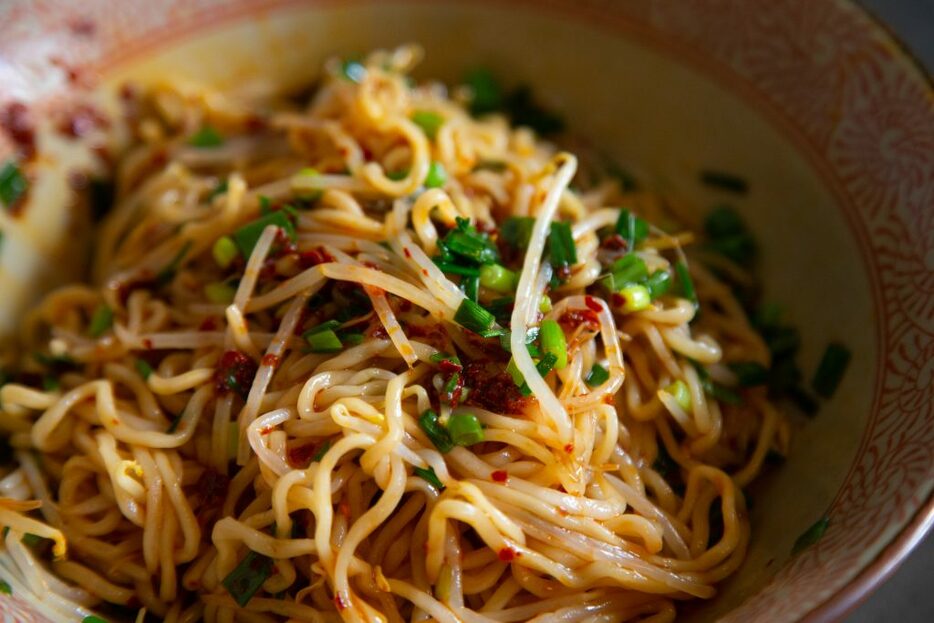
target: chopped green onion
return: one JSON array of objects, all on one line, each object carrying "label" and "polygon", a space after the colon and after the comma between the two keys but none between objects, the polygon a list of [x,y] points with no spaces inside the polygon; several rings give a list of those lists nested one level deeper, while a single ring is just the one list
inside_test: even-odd
[{"label": "chopped green onion", "polygon": [[535,223],[535,219],[531,217],[510,217],[501,225],[499,234],[500,238],[512,247],[518,250],[524,250],[528,245]]},{"label": "chopped green onion", "polygon": [[454,318],[455,322],[467,329],[484,337],[492,337],[500,334],[504,331],[495,327],[495,319],[492,314],[475,302],[466,298],[463,299],[456,312]]},{"label": "chopped green onion", "polygon": [[587,376],[585,380],[586,384],[591,387],[596,387],[601,385],[609,379],[609,371],[600,364],[594,364]]},{"label": "chopped green onion", "polygon": [[430,140],[434,140],[438,131],[444,122],[444,118],[439,114],[432,111],[420,110],[414,112],[411,117],[412,121],[419,126]]},{"label": "chopped green onion", "polygon": [[460,281],[460,287],[467,298],[475,302],[479,301],[478,300],[479,285],[480,281],[479,276],[463,276]]},{"label": "chopped green onion", "polygon": [[48,392],[57,391],[60,387],[60,381],[55,377],[51,375],[45,375],[42,379],[43,389]]},{"label": "chopped green onion", "polygon": [[312,333],[307,332],[303,336],[309,344],[311,353],[329,353],[340,352],[343,347],[341,341],[333,330],[327,329],[325,330]]},{"label": "chopped green onion", "polygon": [[327,440],[316,452],[312,459],[313,462],[320,462],[324,457],[332,445],[330,440]]},{"label": "chopped green onion", "polygon": [[82,623],[109,623],[106,620],[94,615],[90,615],[82,618]]},{"label": "chopped green onion", "polygon": [[339,335],[339,338],[343,344],[353,346],[361,344],[365,339],[363,334],[359,332],[347,332]]},{"label": "chopped green onion", "polygon": [[830,522],[828,516],[822,517],[797,538],[792,549],[792,555],[798,554],[805,549],[819,541],[826,531]]},{"label": "chopped green onion", "polygon": [[204,290],[205,295],[211,303],[223,305],[228,305],[233,301],[236,294],[236,290],[228,284],[223,282],[213,282],[205,285]]},{"label": "chopped green onion", "polygon": [[748,190],[748,185],[746,180],[733,174],[712,170],[702,170],[700,174],[700,179],[703,184],[720,189],[740,194],[745,194]]},{"label": "chopped green onion", "polygon": [[[527,331],[525,342],[529,354],[533,357],[537,357],[541,354],[535,346],[534,343],[538,338],[540,333],[539,327],[530,327]],[[499,336],[502,348],[507,352],[512,352],[511,347],[511,332],[507,331]]]},{"label": "chopped green onion", "polygon": [[734,373],[737,377],[739,385],[743,387],[751,387],[765,384],[768,380],[769,372],[767,368],[758,362],[734,362],[727,365]]},{"label": "chopped green onion", "polygon": [[525,126],[530,128],[540,135],[554,134],[563,130],[565,124],[563,118],[539,105],[533,98],[531,89],[526,85],[519,85],[504,101],[504,108],[514,126]]},{"label": "chopped green onion", "polygon": [[480,277],[480,269],[473,266],[464,266],[444,261],[443,259],[436,257],[433,260],[440,270],[445,273],[454,274],[467,277]]},{"label": "chopped green onion", "polygon": [[470,100],[469,109],[472,115],[477,116],[500,110],[503,104],[501,87],[490,71],[482,67],[471,71],[466,75],[464,81],[470,90]]},{"label": "chopped green onion", "polygon": [[675,266],[676,272],[680,283],[683,296],[690,301],[697,307],[699,303],[694,285],[687,266],[683,261],[679,261]]},{"label": "chopped green onion", "polygon": [[706,394],[721,402],[733,405],[737,405],[742,404],[742,399],[736,392],[713,381],[710,377],[709,373],[705,367],[694,360],[689,360],[697,372],[702,386]]},{"label": "chopped green onion", "polygon": [[185,413],[184,409],[180,413],[173,418],[166,430],[166,434],[172,434],[176,431],[182,420]]},{"label": "chopped green onion", "polygon": [[224,141],[223,137],[210,125],[204,125],[201,129],[190,137],[188,143],[194,147],[203,148],[214,148],[222,145]]},{"label": "chopped green onion", "polygon": [[648,278],[647,268],[645,262],[639,256],[632,254],[627,254],[614,262],[610,269],[613,280],[614,291],[618,291],[627,285],[636,284],[640,284]]},{"label": "chopped green onion", "polygon": [[557,356],[553,353],[545,353],[542,359],[536,364],[536,368],[540,375],[540,376],[545,377],[555,366],[557,362]]},{"label": "chopped green onion", "polygon": [[413,470],[415,474],[420,477],[439,492],[444,492],[445,487],[438,477],[433,468],[429,466],[427,469],[416,467]]},{"label": "chopped green onion", "polygon": [[451,415],[447,423],[447,429],[455,445],[462,446],[469,446],[484,441],[483,429],[477,417],[472,414],[460,413]]},{"label": "chopped green onion", "polygon": [[228,180],[224,179],[219,182],[211,192],[208,197],[208,201],[212,201],[216,197],[227,192],[228,190]]},{"label": "chopped green onion", "polygon": [[443,165],[437,161],[432,161],[425,179],[424,184],[425,188],[439,188],[443,187],[447,180],[447,173]]},{"label": "chopped green onion", "polygon": [[273,225],[283,230],[293,242],[296,237],[296,231],[294,226],[287,216],[285,212],[280,210],[272,212],[254,221],[243,226],[232,234],[232,238],[245,258],[249,258],[256,244],[268,225]]},{"label": "chopped green onion", "polygon": [[273,560],[266,556],[249,550],[244,558],[223,581],[223,585],[240,607],[245,607],[273,571]]},{"label": "chopped green onion", "polygon": [[728,206],[719,206],[709,213],[704,222],[704,230],[707,236],[713,239],[722,238],[746,233],[746,226],[735,210]]},{"label": "chopped green onion", "polygon": [[812,386],[819,395],[826,399],[832,396],[840,382],[851,358],[851,353],[847,347],[837,343],[831,343],[826,348],[812,382]]},{"label": "chopped green onion", "polygon": [[647,288],[642,285],[635,284],[626,286],[619,291],[619,295],[623,297],[622,310],[627,313],[633,313],[647,309],[651,306],[651,296]]},{"label": "chopped green onion", "polygon": [[365,67],[360,62],[353,60],[348,60],[343,62],[341,69],[341,73],[344,78],[355,83],[360,83],[365,77],[367,72]]},{"label": "chopped green onion", "polygon": [[137,371],[144,380],[148,380],[154,370],[146,360],[138,359],[133,363]]},{"label": "chopped green onion", "polygon": [[507,327],[511,320],[511,316],[514,305],[514,297],[502,297],[492,300],[486,307],[499,323]]},{"label": "chopped green onion", "polygon": [[624,209],[620,211],[616,226],[616,230],[624,239],[627,243],[627,252],[631,253],[635,250],[637,245],[649,235],[649,228],[648,223],[628,210]]},{"label": "chopped green onion", "polygon": [[435,447],[442,453],[447,453],[454,447],[454,443],[449,432],[440,422],[438,418],[438,414],[432,409],[428,409],[423,412],[418,421],[420,427]]},{"label": "chopped green onion", "polygon": [[191,240],[186,240],[182,246],[167,266],[157,273],[155,280],[159,286],[167,284],[174,278],[179,266],[193,244]]},{"label": "chopped green onion", "polygon": [[682,380],[678,379],[664,388],[664,391],[672,396],[682,409],[688,411],[691,409],[692,401],[690,391],[686,383]]},{"label": "chopped green onion", "polygon": [[670,287],[671,281],[671,277],[667,270],[657,270],[650,275],[645,281],[645,285],[649,292],[653,300],[666,293]]},{"label": "chopped green onion", "polygon": [[552,302],[550,298],[547,294],[543,294],[539,304],[539,312],[544,313],[549,313],[552,309]]},{"label": "chopped green onion", "polygon": [[40,544],[47,539],[39,536],[32,533],[25,533],[22,538],[21,541],[23,544],[31,547],[36,546]]},{"label": "chopped green onion", "polygon": [[541,322],[539,337],[543,353],[555,355],[556,360],[553,366],[557,369],[563,369],[567,364],[567,343],[563,330],[557,321],[551,319],[547,319]]},{"label": "chopped green onion", "polygon": [[338,329],[341,325],[341,322],[332,319],[317,325],[309,329],[303,333],[303,337],[307,339],[307,336],[329,330],[334,331]]},{"label": "chopped green onion", "polygon": [[9,583],[4,580],[0,579],[0,593],[8,595],[12,595],[12,589]]},{"label": "chopped green onion", "polygon": [[225,269],[234,261],[239,254],[239,250],[233,239],[228,236],[223,236],[216,240],[212,248],[212,254],[215,261],[220,268]]},{"label": "chopped green onion", "polygon": [[114,315],[113,311],[107,304],[101,304],[96,307],[93,313],[89,324],[88,333],[91,337],[96,338],[100,337],[112,327]]},{"label": "chopped green onion", "polygon": [[521,387],[525,384],[525,380],[523,375],[519,370],[514,358],[510,358],[510,359],[507,365],[506,371],[510,376],[516,386]]},{"label": "chopped green onion", "polygon": [[560,267],[568,267],[577,263],[576,247],[573,238],[571,228],[569,223],[560,221],[551,222],[549,238],[549,250],[552,263]]},{"label": "chopped green onion", "polygon": [[480,264],[496,263],[499,258],[497,249],[487,235],[479,233],[470,223],[468,219],[458,217],[456,228],[448,233],[443,240],[439,242],[439,247],[443,253],[453,254],[470,261]]},{"label": "chopped green onion", "polygon": [[409,169],[402,169],[404,170],[399,170],[387,172],[386,175],[387,178],[393,181],[399,181],[405,179],[409,173]]},{"label": "chopped green onion", "polygon": [[746,264],[754,259],[756,252],[756,245],[745,224],[734,209],[727,206],[720,206],[710,213],[705,220],[704,227],[706,235],[710,238],[707,247],[737,263]]},{"label": "chopped green onion", "polygon": [[485,288],[501,293],[510,293],[514,291],[518,281],[518,277],[516,273],[499,264],[486,264],[481,267],[479,271],[480,284]]},{"label": "chopped green onion", "polygon": [[8,160],[0,170],[0,200],[7,209],[11,209],[28,189],[29,184],[17,165],[13,160]]}]

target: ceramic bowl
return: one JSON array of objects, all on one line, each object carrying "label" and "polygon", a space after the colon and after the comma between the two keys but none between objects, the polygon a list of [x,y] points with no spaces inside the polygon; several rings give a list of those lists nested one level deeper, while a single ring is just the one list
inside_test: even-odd
[{"label": "ceramic bowl", "polygon": [[[0,118],[10,130],[13,114],[26,114],[39,131],[38,155],[27,169],[32,182],[29,200],[18,211],[0,210],[0,334],[9,336],[22,312],[48,286],[76,276],[86,252],[86,213],[68,189],[75,170],[90,165],[94,149],[52,131],[60,112],[85,97],[107,100],[122,81],[150,82],[168,78],[256,92],[308,84],[326,57],[418,41],[427,53],[419,74],[454,80],[467,68],[484,64],[511,81],[531,84],[543,102],[563,113],[575,129],[664,188],[683,193],[703,207],[729,198],[699,184],[697,172],[704,167],[734,172],[748,179],[750,193],[735,202],[756,233],[762,246],[761,274],[768,299],[781,302],[802,333],[802,369],[812,372],[828,340],[845,342],[854,356],[837,394],[796,434],[789,461],[760,483],[752,513],[753,541],[745,564],[708,603],[686,609],[688,619],[767,622],[838,619],[887,576],[934,522],[934,225],[934,93],[930,80],[884,28],[856,6],[841,0],[781,0],[754,2],[711,0],[615,2],[598,0],[394,2],[372,0],[299,2],[287,0],[25,0],[0,4]],[[15,620],[41,620],[30,608],[31,595],[0,596],[0,614]],[[821,541],[797,555],[790,554],[796,537],[823,515],[831,519]],[[22,148],[5,134],[0,154]]]}]

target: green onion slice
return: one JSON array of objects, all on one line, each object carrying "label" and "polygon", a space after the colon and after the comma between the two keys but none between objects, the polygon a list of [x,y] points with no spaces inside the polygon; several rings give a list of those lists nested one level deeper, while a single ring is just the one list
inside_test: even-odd
[{"label": "green onion slice", "polygon": [[205,125],[189,138],[189,144],[198,148],[212,148],[221,146],[224,141],[223,137],[210,125]]},{"label": "green onion slice", "polygon": [[798,554],[805,549],[819,541],[829,527],[830,521],[828,517],[824,516],[818,520],[797,538],[792,549],[792,555]]},{"label": "green onion slice", "polygon": [[309,344],[310,351],[314,353],[331,353],[340,352],[343,346],[335,331],[328,329],[311,333],[306,332],[303,336]]},{"label": "green onion slice", "polygon": [[231,237],[227,236],[223,236],[216,240],[212,248],[212,254],[215,261],[220,268],[225,269],[229,267],[232,262],[236,259],[240,252],[237,245]]},{"label": "green onion slice", "polygon": [[444,167],[440,162],[432,161],[425,179],[424,184],[425,188],[439,188],[443,187],[447,180],[447,173]]},{"label": "green onion slice", "polygon": [[430,140],[434,140],[438,131],[444,122],[444,118],[436,112],[424,110],[414,111],[411,117],[412,121],[419,126]]},{"label": "green onion slice", "polygon": [[432,467],[428,467],[427,469],[416,467],[413,469],[415,475],[419,476],[434,488],[440,492],[444,492],[445,488]]},{"label": "green onion slice", "polygon": [[555,358],[554,368],[558,369],[562,369],[566,366],[568,361],[567,344],[563,330],[557,321],[550,319],[546,319],[541,324],[539,338],[542,350],[546,354],[552,354]]},{"label": "green onion slice", "polygon": [[266,580],[272,574],[273,560],[266,556],[250,550],[243,559],[223,581],[223,585],[234,599],[241,607],[245,607]]},{"label": "green onion slice", "polygon": [[455,314],[454,320],[459,324],[465,328],[484,337],[493,337],[502,334],[504,330],[495,326],[495,317],[477,303],[467,298],[462,300]]},{"label": "green onion slice", "polygon": [[146,360],[138,359],[133,363],[137,371],[144,380],[148,380],[154,370]]},{"label": "green onion slice", "polygon": [[12,208],[27,190],[29,185],[27,180],[17,165],[15,161],[9,159],[0,170],[0,200],[7,209]]},{"label": "green onion slice", "polygon": [[88,332],[91,337],[96,338],[100,337],[112,327],[114,315],[113,310],[105,304],[99,304],[93,312],[89,325]]},{"label": "green onion slice", "polygon": [[601,385],[609,379],[609,371],[600,364],[594,364],[591,370],[588,374],[585,380],[586,384],[591,387],[596,387]]},{"label": "green onion slice", "polygon": [[447,429],[454,444],[461,446],[469,446],[483,441],[484,436],[482,427],[477,417],[472,414],[460,413],[451,415],[447,423]]},{"label": "green onion slice", "polygon": [[549,252],[552,263],[561,267],[568,267],[577,263],[576,247],[573,238],[571,228],[569,223],[560,221],[551,222],[549,238]]},{"label": "green onion slice", "polygon": [[826,348],[812,382],[812,386],[819,395],[826,399],[831,397],[837,388],[851,359],[851,353],[849,349],[838,343],[831,343]]},{"label": "green onion slice", "polygon": [[699,303],[694,285],[687,266],[682,260],[675,265],[676,272],[681,286],[681,290],[684,297],[689,300],[697,307]]},{"label": "green onion slice", "polygon": [[254,221],[243,226],[231,235],[245,259],[249,257],[266,227],[270,225],[274,225],[282,229],[293,242],[296,238],[296,229],[285,212],[280,210],[269,213]]},{"label": "green onion slice", "polygon": [[518,277],[516,273],[499,264],[486,264],[481,267],[479,271],[480,284],[485,288],[501,293],[506,294],[514,292],[518,282]]},{"label": "green onion slice", "polygon": [[454,447],[454,443],[449,432],[440,422],[438,418],[438,414],[432,409],[426,409],[419,418],[418,422],[420,427],[435,447],[442,453],[447,453]]}]

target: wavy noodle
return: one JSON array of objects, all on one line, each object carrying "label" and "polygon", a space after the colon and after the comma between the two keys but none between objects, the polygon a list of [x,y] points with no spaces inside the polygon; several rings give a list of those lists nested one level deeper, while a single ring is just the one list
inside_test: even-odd
[{"label": "wavy noodle", "polygon": [[[627,249],[606,242],[624,204],[668,220],[664,198],[648,192],[623,194],[613,182],[573,183],[588,159],[563,152],[497,115],[475,120],[438,85],[412,85],[406,75],[422,52],[408,47],[372,54],[348,81],[335,60],[305,113],[255,111],[216,92],[164,86],[138,102],[138,141],[120,165],[117,205],[100,229],[93,286],[71,286],[50,295],[23,323],[23,350],[47,352],[45,364],[24,356],[21,379],[0,389],[4,426],[19,464],[0,473],[0,525],[10,528],[0,551],[0,567],[14,590],[43,593],[42,610],[55,620],[125,605],[168,621],[626,621],[672,621],[678,599],[710,597],[742,560],[751,535],[742,490],[758,474],[769,451],[788,447],[788,424],[760,389],[741,389],[726,361],[769,363],[768,350],[728,288],[701,265],[691,264],[701,308],[671,291],[639,311],[625,312],[622,296],[601,291],[597,280]],[[490,329],[512,330],[508,336],[481,337],[461,324],[471,279],[437,263],[461,261],[448,242],[452,231],[487,232],[517,279],[512,306]],[[654,229],[635,253],[650,271],[673,271],[695,234]],[[556,321],[566,338],[567,366],[539,374],[541,353],[526,347],[528,331]],[[432,408],[441,427],[476,417],[483,440],[468,447],[440,448],[418,420]],[[579,258],[566,270],[549,263],[553,222],[569,222]],[[221,267],[216,260],[218,239],[231,235],[242,247],[243,225],[265,216],[246,251]],[[535,219],[524,250],[503,240],[501,225],[515,215]],[[220,147],[192,147],[187,135],[208,122],[228,137]],[[738,392],[741,404],[720,403],[705,391],[707,377]],[[252,598],[231,585],[231,577],[251,565],[258,578]],[[92,317],[103,304],[113,313],[112,324],[88,333]],[[51,552],[19,542],[26,532],[52,541]],[[416,110],[438,116],[431,137],[419,126]],[[524,396],[506,369],[510,355],[529,392]],[[480,287],[477,302],[488,307],[504,294]],[[278,225],[284,217],[296,228],[294,240]]]}]

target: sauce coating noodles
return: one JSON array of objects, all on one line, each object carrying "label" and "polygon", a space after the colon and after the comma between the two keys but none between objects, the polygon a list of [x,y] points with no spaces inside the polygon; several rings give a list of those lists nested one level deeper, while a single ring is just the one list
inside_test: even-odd
[{"label": "sauce coating noodles", "polygon": [[769,352],[729,289],[680,249],[694,238],[686,228],[646,226],[687,219],[667,197],[594,179],[581,159],[494,115],[473,118],[461,93],[407,78],[420,50],[407,46],[354,63],[333,62],[306,109],[278,101],[251,108],[221,94],[180,87],[158,87],[135,101],[134,137],[117,171],[117,203],[97,233],[93,285],[68,286],[49,295],[22,324],[24,352],[41,351],[40,361],[24,356],[21,379],[0,389],[4,421],[17,462],[0,480],[0,524],[6,527],[0,571],[16,590],[40,591],[42,611],[55,620],[115,607],[165,621],[671,621],[677,599],[709,598],[742,561],[751,536],[742,489],[757,475],[769,450],[785,451],[789,428],[761,387],[741,388],[727,362],[769,363]]}]

